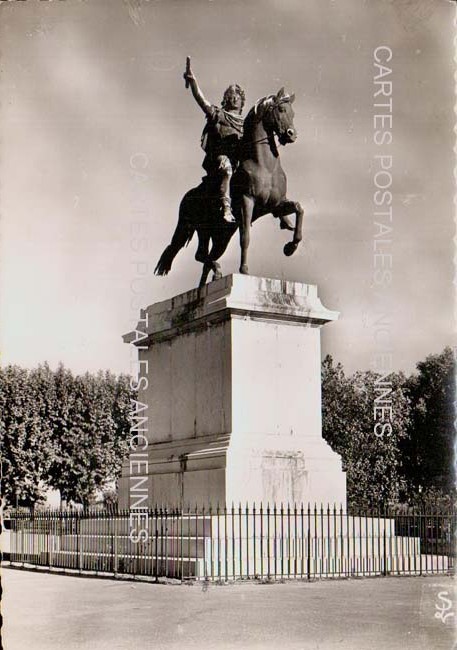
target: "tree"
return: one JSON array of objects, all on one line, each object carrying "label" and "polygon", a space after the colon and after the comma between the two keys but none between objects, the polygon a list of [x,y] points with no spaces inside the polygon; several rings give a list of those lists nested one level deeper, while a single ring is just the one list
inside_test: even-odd
[{"label": "tree", "polygon": [[401,448],[405,458],[405,477],[408,482],[410,496],[425,492],[449,494],[455,486],[455,471],[453,462],[454,452],[455,428],[454,422],[456,393],[455,382],[456,364],[455,355],[451,347],[446,347],[442,353],[427,356],[425,360],[417,364],[417,372],[408,379],[407,390],[412,405],[409,435],[402,443]]},{"label": "tree", "polygon": [[[340,363],[335,366],[331,357],[327,356],[322,365],[323,437],[342,458],[343,468],[347,473],[348,505],[354,508],[379,507],[398,500],[404,489],[401,470],[400,442],[408,435],[409,413],[409,401],[404,387],[405,377],[400,373],[393,373],[383,378],[378,374],[370,371],[357,373],[347,378]],[[378,419],[379,409],[375,412],[375,405],[387,404],[383,420]],[[377,423],[386,425],[384,430],[379,426],[375,428]]]},{"label": "tree", "polygon": [[46,364],[31,372],[12,365],[0,369],[0,435],[1,457],[1,487],[2,503],[30,506],[43,498],[44,492],[43,478],[51,462],[52,452],[50,441],[50,424],[47,416],[52,411],[53,395],[53,383],[52,372]]},{"label": "tree", "polygon": [[62,366],[54,372],[45,364],[33,370],[25,370],[13,365],[0,369],[0,435],[2,470],[1,491],[3,503],[31,506],[42,498],[47,487],[58,489],[63,499],[88,504],[95,490],[102,488],[108,480],[117,478],[120,474],[123,459],[128,451],[127,443],[130,431],[130,402],[135,396],[125,375],[116,376],[109,372],[76,376]]},{"label": "tree", "polygon": [[54,459],[50,466],[47,478],[49,484],[60,491],[62,498],[67,501],[71,500],[87,505],[95,491],[102,488],[108,480],[119,477],[123,460],[128,450],[127,442],[130,429],[129,405],[134,392],[130,389],[128,376],[122,375],[116,378],[111,372],[100,372],[96,375],[86,374],[82,376],[73,377],[69,371],[59,367],[57,382],[57,391],[59,399],[57,406],[57,424],[52,435],[55,452]]}]

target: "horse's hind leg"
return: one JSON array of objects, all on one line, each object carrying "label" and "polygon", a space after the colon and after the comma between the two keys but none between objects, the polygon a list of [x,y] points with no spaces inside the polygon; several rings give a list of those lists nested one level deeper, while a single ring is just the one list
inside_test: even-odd
[{"label": "horse's hind leg", "polygon": [[[203,268],[201,277],[199,287],[203,287],[207,280],[210,271],[213,271],[213,281],[222,278],[221,267],[217,261],[224,253],[231,239],[237,228],[237,225],[227,224],[223,229],[217,230],[210,236],[208,231],[199,232],[199,243],[196,255],[197,260],[203,262]],[[211,249],[208,251],[210,237],[212,241]]]},{"label": "horse's hind leg", "polygon": [[208,257],[210,236],[206,229],[198,230],[198,246],[195,255],[195,260],[204,264],[206,263]]},{"label": "horse's hind leg", "polygon": [[199,284],[199,288],[201,288],[205,286],[208,276],[209,273],[212,267],[210,263],[206,262],[203,265],[202,273]]},{"label": "horse's hind leg", "polygon": [[217,261],[224,253],[236,229],[235,227],[231,228],[227,228],[218,232],[217,234],[213,235],[213,244],[208,257],[212,265],[213,275],[213,280],[221,279],[222,275],[220,264]]},{"label": "horse's hind leg", "polygon": [[208,266],[208,259],[209,245],[210,235],[206,229],[202,229],[198,231],[198,245],[197,250],[195,256],[196,261],[201,262],[203,265],[202,273],[199,284],[199,288],[205,285],[211,266]]},{"label": "horse's hind leg", "polygon": [[209,273],[212,269],[214,273],[213,279],[217,279],[221,276],[219,264],[213,260],[211,252],[214,250],[214,243],[209,253],[209,246],[210,236],[207,230],[198,232],[199,242],[195,258],[198,261],[203,263],[202,273],[199,284],[199,288],[205,286]]},{"label": "horse's hind leg", "polygon": [[286,200],[277,207],[273,212],[274,216],[279,217],[281,220],[284,216],[295,213],[296,217],[293,240],[285,245],[283,250],[285,255],[289,256],[294,253],[302,239],[302,229],[304,210],[300,203],[298,202]]},{"label": "horse's hind leg", "polygon": [[250,231],[254,206],[254,200],[250,197],[244,195],[242,198],[242,212],[240,228],[241,261],[240,268],[240,273],[244,274],[248,274],[247,256],[250,238]]}]

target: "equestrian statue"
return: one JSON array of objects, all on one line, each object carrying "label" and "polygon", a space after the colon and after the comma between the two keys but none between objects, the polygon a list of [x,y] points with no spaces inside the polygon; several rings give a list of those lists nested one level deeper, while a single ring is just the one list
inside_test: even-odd
[{"label": "equestrian statue", "polygon": [[[293,230],[293,239],[284,246],[284,254],[288,256],[293,254],[302,238],[303,209],[300,203],[286,198],[287,184],[286,176],[281,166],[276,139],[282,145],[295,142],[297,135],[293,122],[294,114],[292,107],[294,95],[286,94],[283,87],[279,92],[259,99],[243,120],[241,115],[245,100],[244,90],[236,83],[226,89],[220,108],[209,103],[204,96],[191,69],[188,57],[184,78],[198,104],[205,113],[207,122],[202,135],[202,146],[205,152],[203,167],[207,173],[198,187],[193,188],[184,195],[180,205],[178,223],[171,242],[163,252],[155,269],[157,275],[167,275],[177,253],[190,242],[196,231],[198,236],[198,244],[195,259],[204,265],[199,286],[204,286],[211,270],[215,280],[222,276],[218,260],[224,253],[238,227],[240,232],[241,256],[240,273],[248,274],[247,255],[252,222],[264,215],[270,214],[279,219],[281,229]],[[295,223],[292,227],[287,216],[295,213]]]}]

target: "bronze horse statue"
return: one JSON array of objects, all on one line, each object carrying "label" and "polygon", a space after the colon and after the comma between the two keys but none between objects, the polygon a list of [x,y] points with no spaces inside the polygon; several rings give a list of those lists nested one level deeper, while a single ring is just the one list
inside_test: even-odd
[{"label": "bronze horse statue", "polygon": [[[204,286],[210,271],[214,271],[213,280],[222,276],[217,260],[224,254],[230,240],[239,226],[240,232],[241,256],[240,273],[248,274],[247,256],[251,223],[260,217],[270,213],[279,218],[281,228],[293,230],[293,239],[284,246],[284,255],[292,256],[302,238],[303,209],[300,203],[286,199],[287,181],[281,165],[275,135],[281,145],[294,142],[297,136],[293,121],[294,115],[292,105],[295,95],[286,95],[283,88],[275,95],[271,95],[258,101],[245,118],[239,165],[231,180],[232,210],[237,223],[227,223],[219,214],[218,208],[219,198],[210,180],[206,176],[200,185],[188,191],[183,198],[180,205],[178,223],[170,244],[163,252],[155,269],[156,275],[165,275],[170,271],[175,255],[192,240],[195,230],[198,235],[198,246],[195,259],[204,264],[199,286]],[[284,218],[293,212],[296,216],[294,228]]]}]

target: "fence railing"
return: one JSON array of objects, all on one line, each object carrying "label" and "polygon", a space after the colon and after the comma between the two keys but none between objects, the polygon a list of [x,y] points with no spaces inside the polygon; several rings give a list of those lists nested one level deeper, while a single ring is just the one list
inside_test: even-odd
[{"label": "fence railing", "polygon": [[4,556],[10,563],[72,570],[143,576],[215,581],[252,578],[263,580],[384,575],[416,575],[454,571],[457,512],[424,512],[409,514],[370,512],[354,515],[334,506],[303,505],[299,506],[254,505],[250,507],[168,509],[164,508],[130,511],[12,511],[6,521],[6,537],[3,546]]}]

